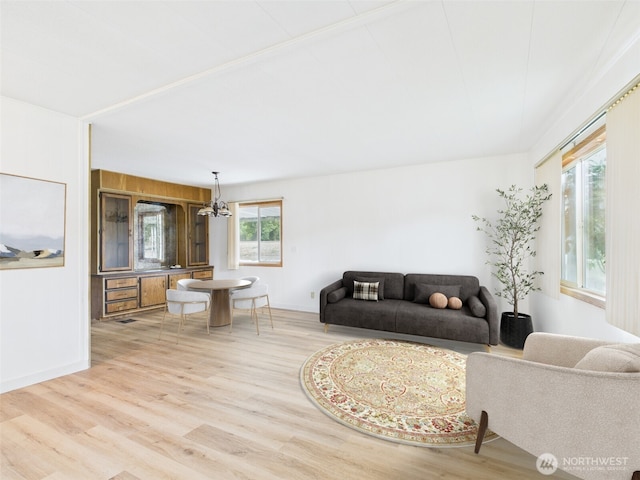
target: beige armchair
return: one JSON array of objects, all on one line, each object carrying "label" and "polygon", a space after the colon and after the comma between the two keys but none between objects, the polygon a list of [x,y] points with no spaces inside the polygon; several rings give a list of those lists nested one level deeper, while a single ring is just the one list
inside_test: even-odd
[{"label": "beige armchair", "polygon": [[[533,333],[527,338],[521,359],[480,352],[470,354],[467,359],[466,382],[466,406],[468,415],[480,424],[476,452],[480,450],[482,439],[487,428],[538,458],[538,468],[559,468],[583,479],[640,480],[640,344],[613,345],[609,342],[545,333]],[[547,460],[542,465],[540,458]]]}]

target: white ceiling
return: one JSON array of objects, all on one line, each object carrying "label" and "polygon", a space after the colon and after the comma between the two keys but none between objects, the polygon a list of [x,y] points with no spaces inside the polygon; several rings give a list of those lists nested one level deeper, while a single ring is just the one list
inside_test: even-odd
[{"label": "white ceiling", "polygon": [[545,132],[553,115],[572,102],[640,35],[640,1],[518,1],[367,1],[361,0],[267,1],[61,1],[1,0],[2,95],[85,119],[93,124],[93,167],[193,185],[211,186],[213,169],[219,171],[222,185],[524,152],[528,151]]}]

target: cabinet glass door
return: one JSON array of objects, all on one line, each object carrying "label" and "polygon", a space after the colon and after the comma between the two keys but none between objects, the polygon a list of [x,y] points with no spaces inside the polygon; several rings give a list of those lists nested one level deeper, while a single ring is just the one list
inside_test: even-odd
[{"label": "cabinet glass door", "polygon": [[202,205],[188,205],[188,266],[208,265],[208,216],[201,216],[197,214]]},{"label": "cabinet glass door", "polygon": [[101,271],[130,270],[132,266],[132,247],[131,222],[131,197],[124,195],[101,193],[101,227],[100,231],[101,251]]}]

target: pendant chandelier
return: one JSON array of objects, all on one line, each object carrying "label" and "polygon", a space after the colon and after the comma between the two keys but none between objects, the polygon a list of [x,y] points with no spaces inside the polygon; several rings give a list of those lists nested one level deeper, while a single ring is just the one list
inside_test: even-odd
[{"label": "pendant chandelier", "polygon": [[220,200],[221,195],[218,177],[218,172],[211,172],[215,176],[214,183],[214,199],[206,204],[198,211],[198,215],[204,215],[212,217],[228,217],[232,216],[230,211],[226,202]]}]

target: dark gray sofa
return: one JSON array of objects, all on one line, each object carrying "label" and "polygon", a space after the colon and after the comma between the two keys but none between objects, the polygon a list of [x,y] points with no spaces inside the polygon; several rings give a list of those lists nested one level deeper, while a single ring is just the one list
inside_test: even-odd
[{"label": "dark gray sofa", "polygon": [[[330,324],[342,325],[416,335],[491,345],[497,345],[499,340],[499,319],[496,302],[486,287],[480,286],[477,277],[460,275],[408,274],[383,272],[345,271],[342,278],[323,288],[320,293],[320,322],[325,323],[325,328]],[[426,303],[416,303],[416,291],[424,291],[425,286],[460,286],[460,298],[464,305],[458,310],[433,308]],[[353,283],[356,278],[362,281],[380,281],[383,299],[377,301],[366,301],[353,298]],[[486,312],[483,317],[475,316],[482,312],[483,308]]]}]

